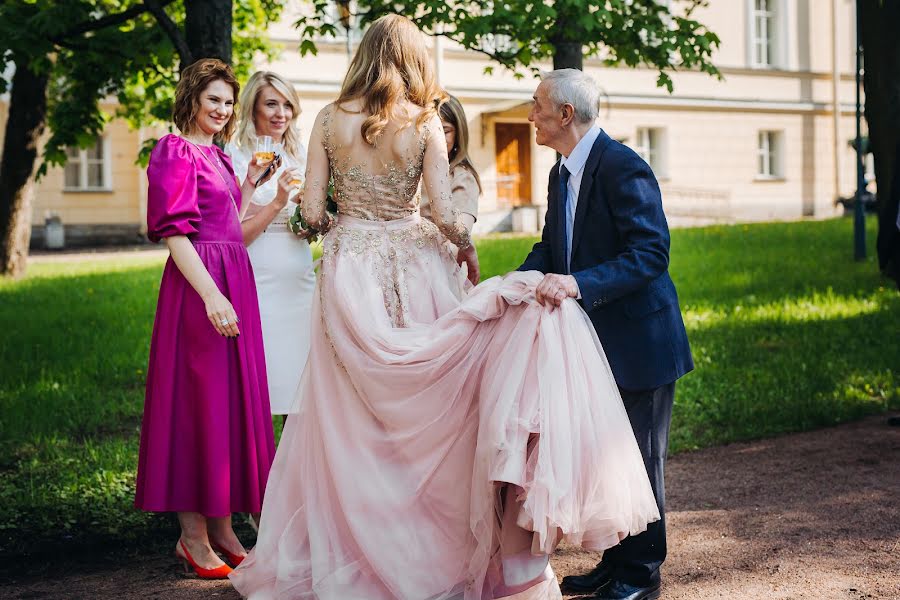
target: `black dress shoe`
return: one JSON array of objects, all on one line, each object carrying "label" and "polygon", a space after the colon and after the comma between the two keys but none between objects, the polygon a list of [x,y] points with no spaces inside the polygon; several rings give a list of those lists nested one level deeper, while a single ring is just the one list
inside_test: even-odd
[{"label": "black dress shoe", "polygon": [[661,583],[657,582],[647,587],[634,586],[620,581],[613,581],[607,586],[591,598],[598,600],[655,600],[659,598],[661,593]]},{"label": "black dress shoe", "polygon": [[607,564],[600,562],[595,568],[586,574],[582,575],[571,575],[563,578],[561,586],[564,592],[580,594],[596,592],[609,583],[612,579],[612,568]]}]

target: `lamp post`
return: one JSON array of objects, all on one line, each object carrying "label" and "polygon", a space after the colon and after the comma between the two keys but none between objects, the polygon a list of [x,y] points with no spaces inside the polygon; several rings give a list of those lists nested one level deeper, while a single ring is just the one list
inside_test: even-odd
[{"label": "lamp post", "polygon": [[863,48],[861,36],[861,27],[860,0],[857,0],[856,5],[856,108],[856,138],[855,143],[857,175],[857,187],[854,202],[854,256],[857,261],[866,259],[865,224],[865,217],[863,199],[866,189],[864,162],[864,151],[861,130],[862,109],[861,104],[861,80],[863,69]]}]

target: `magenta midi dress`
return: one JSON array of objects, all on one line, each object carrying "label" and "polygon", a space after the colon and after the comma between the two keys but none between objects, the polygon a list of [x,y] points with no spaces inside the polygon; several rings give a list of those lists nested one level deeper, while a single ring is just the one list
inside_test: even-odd
[{"label": "magenta midi dress", "polygon": [[260,512],[265,488],[275,451],[257,295],[251,265],[243,242],[238,212],[241,195],[228,155],[214,146],[196,146],[176,135],[167,135],[153,148],[148,169],[148,237],[154,242],[173,235],[187,235],[220,291],[230,300],[239,318],[240,336],[228,339],[217,333],[207,318],[204,302],[169,257],[163,273],[151,342],[134,506],[147,511],[197,512],[209,517],[223,517],[235,512]]}]

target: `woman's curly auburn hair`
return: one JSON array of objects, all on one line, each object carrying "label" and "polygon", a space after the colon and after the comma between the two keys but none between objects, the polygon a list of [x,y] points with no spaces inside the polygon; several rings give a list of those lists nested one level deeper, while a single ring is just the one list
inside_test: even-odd
[{"label": "woman's curly auburn hair", "polygon": [[[193,63],[181,71],[181,76],[177,85],[173,113],[173,119],[176,126],[183,134],[190,135],[196,127],[195,120],[200,108],[201,94],[212,81],[221,80],[232,87],[235,103],[239,96],[240,86],[230,66],[218,59],[202,59]],[[213,137],[216,142],[225,143],[230,139],[236,127],[236,110],[234,110],[222,130]]]}]

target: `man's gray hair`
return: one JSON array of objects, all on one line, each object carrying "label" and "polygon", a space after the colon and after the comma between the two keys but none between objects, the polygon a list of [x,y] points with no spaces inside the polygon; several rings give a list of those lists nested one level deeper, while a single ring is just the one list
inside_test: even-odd
[{"label": "man's gray hair", "polygon": [[578,69],[559,69],[550,71],[541,71],[541,80],[548,84],[548,96],[555,106],[559,107],[567,103],[573,105],[576,119],[581,123],[592,122],[597,119],[599,114],[600,90],[593,78]]}]

